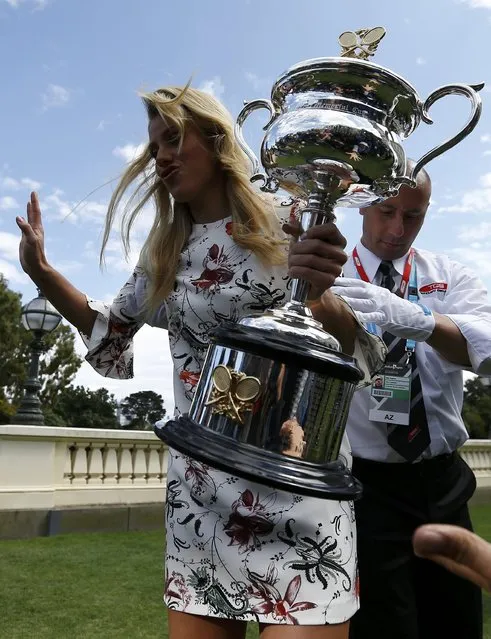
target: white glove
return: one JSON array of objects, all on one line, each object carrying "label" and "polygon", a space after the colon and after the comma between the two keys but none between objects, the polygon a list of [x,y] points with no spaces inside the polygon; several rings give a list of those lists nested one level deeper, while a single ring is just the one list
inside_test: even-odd
[{"label": "white glove", "polygon": [[418,341],[426,341],[431,335],[435,326],[435,319],[431,311],[418,303],[414,303],[404,299],[384,288],[356,279],[340,277],[336,279],[330,290],[345,299],[356,313],[361,322],[375,324],[391,334],[403,338]]}]

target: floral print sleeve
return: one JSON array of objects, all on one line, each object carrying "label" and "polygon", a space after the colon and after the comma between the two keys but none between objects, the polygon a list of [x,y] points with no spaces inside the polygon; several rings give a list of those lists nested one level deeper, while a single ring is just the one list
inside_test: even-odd
[{"label": "floral print sleeve", "polygon": [[133,338],[136,333],[145,323],[167,329],[166,313],[164,305],[150,318],[145,317],[144,309],[144,303],[147,280],[146,275],[138,265],[135,270],[111,304],[86,298],[89,307],[98,313],[92,332],[90,336],[80,334],[88,349],[85,359],[101,376],[118,379],[127,379],[133,377]]}]

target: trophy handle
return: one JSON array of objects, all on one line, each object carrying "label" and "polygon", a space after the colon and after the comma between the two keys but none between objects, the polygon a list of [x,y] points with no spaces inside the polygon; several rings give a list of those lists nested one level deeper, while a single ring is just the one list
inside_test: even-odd
[{"label": "trophy handle", "polygon": [[277,191],[279,187],[278,183],[273,179],[268,177],[265,173],[261,171],[261,165],[256,155],[245,141],[242,131],[242,127],[249,114],[258,109],[263,108],[267,108],[272,116],[262,130],[266,130],[277,116],[274,106],[270,100],[262,99],[258,99],[249,102],[245,101],[245,105],[239,114],[235,126],[235,136],[240,147],[251,161],[253,174],[250,179],[252,183],[261,179],[264,184],[260,187],[261,191],[273,193]]},{"label": "trophy handle", "polygon": [[428,114],[428,109],[439,99],[447,95],[462,95],[467,97],[471,100],[472,108],[471,116],[463,128],[453,137],[447,140],[421,157],[414,167],[409,178],[413,183],[417,175],[423,167],[436,157],[440,155],[456,145],[472,132],[480,119],[482,108],[482,102],[480,97],[477,92],[484,88],[484,83],[480,83],[475,85],[468,85],[460,84],[446,85],[437,89],[428,96],[422,107],[422,120],[428,124],[432,124],[433,121]]}]

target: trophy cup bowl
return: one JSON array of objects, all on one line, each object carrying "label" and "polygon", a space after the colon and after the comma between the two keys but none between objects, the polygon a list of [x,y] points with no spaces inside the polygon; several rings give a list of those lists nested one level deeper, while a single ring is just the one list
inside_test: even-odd
[{"label": "trophy cup bowl", "polygon": [[[283,73],[273,85],[271,99],[247,102],[236,120],[236,139],[253,165],[252,181],[263,180],[262,190],[269,193],[281,189],[308,202],[299,217],[302,230],[334,220],[333,208],[366,206],[395,195],[402,184],[414,186],[417,175],[424,165],[462,140],[475,128],[481,114],[481,101],[477,91],[485,85],[452,84],[436,90],[423,102],[409,82],[386,69],[367,61],[385,31],[380,28],[341,35],[344,56],[303,61]],[[183,454],[250,480],[296,493],[328,499],[351,500],[361,496],[361,486],[338,456],[352,397],[363,375],[355,359],[341,352],[338,340],[324,330],[306,305],[310,285],[300,280],[293,280],[290,301],[261,315],[245,317],[235,324],[225,323],[214,331],[189,413],[155,429],[158,436]],[[427,111],[435,101],[450,93],[469,97],[473,109],[469,120],[457,135],[425,154],[408,173],[403,141],[423,122],[432,123]],[[271,115],[261,147],[261,164],[242,136],[242,125],[250,113],[259,108],[267,108]]]},{"label": "trophy cup bowl", "polygon": [[[263,190],[273,192],[281,188],[306,200],[317,188],[312,174],[317,172],[319,159],[340,163],[346,171],[344,190],[337,198],[335,204],[341,207],[364,207],[395,195],[402,184],[414,186],[417,174],[429,162],[462,141],[475,127],[481,115],[482,105],[478,91],[484,87],[483,83],[474,85],[454,84],[441,87],[430,94],[424,102],[408,82],[391,71],[362,59],[338,57],[311,59],[293,66],[280,76],[273,86],[270,100],[255,100],[247,103],[237,118],[237,136],[241,146],[252,162],[254,173],[251,180],[264,180]],[[448,95],[462,95],[470,98],[472,110],[469,120],[455,136],[428,152],[407,173],[405,152],[402,143],[422,123],[433,124],[427,112],[433,103]],[[266,132],[261,145],[261,158],[266,174],[262,173],[257,159],[242,137],[242,125],[250,113],[262,108],[269,110],[271,118],[264,128]],[[324,172],[340,171],[335,165],[330,170],[326,164]]]}]

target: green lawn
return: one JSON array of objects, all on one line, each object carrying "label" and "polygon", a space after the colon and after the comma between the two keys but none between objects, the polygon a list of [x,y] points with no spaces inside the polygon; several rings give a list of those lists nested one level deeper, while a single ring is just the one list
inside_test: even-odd
[{"label": "green lawn", "polygon": [[[166,638],[165,608],[161,605],[163,534],[152,532],[147,533],[91,534],[63,536],[22,541],[0,541],[0,639],[111,639]],[[491,541],[491,506],[481,506],[473,508],[473,518],[477,532]],[[486,639],[491,639],[491,597],[485,596]],[[250,625],[248,639],[257,637],[256,627]]]}]

